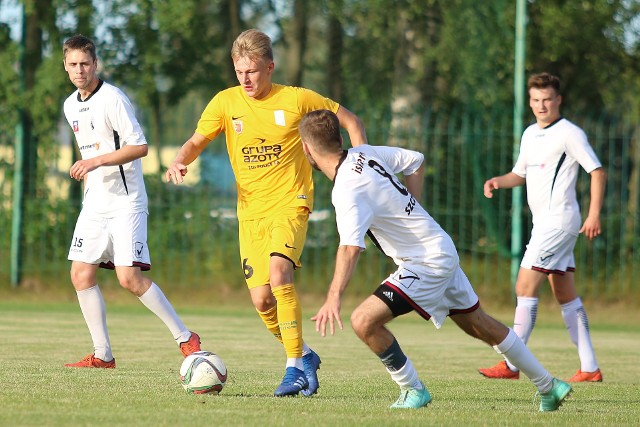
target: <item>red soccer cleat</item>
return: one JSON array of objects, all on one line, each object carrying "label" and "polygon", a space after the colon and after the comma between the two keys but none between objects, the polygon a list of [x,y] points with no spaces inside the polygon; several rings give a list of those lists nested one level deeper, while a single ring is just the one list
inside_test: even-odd
[{"label": "red soccer cleat", "polygon": [[65,364],[64,366],[68,367],[81,368],[97,368],[112,369],[116,367],[115,358],[107,362],[95,357],[94,354],[89,354],[79,361],[80,362]]},{"label": "red soccer cleat", "polygon": [[603,378],[600,369],[593,372],[584,372],[579,369],[575,375],[568,380],[568,382],[602,382]]},{"label": "red soccer cleat", "polygon": [[511,379],[515,380],[519,379],[519,371],[511,371],[504,360],[494,366],[489,368],[482,368],[478,370],[480,374],[488,378],[495,379]]},{"label": "red soccer cleat", "polygon": [[194,332],[191,332],[191,335],[188,341],[180,343],[180,349],[184,357],[186,357],[193,353],[201,350],[200,343],[201,343],[199,335]]}]

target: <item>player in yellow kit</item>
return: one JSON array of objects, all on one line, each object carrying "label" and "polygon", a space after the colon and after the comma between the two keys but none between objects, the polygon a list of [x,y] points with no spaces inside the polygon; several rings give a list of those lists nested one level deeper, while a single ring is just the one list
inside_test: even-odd
[{"label": "player in yellow kit", "polygon": [[188,165],[196,159],[212,139],[224,131],[229,157],[237,182],[240,255],[242,266],[253,304],[270,332],[283,344],[287,357],[285,374],[281,384],[275,391],[275,396],[296,395],[301,392],[308,396],[316,393],[319,386],[317,375],[320,363],[320,357],[304,343],[302,336],[302,314],[294,283],[294,270],[301,266],[300,259],[306,236],[308,217],[313,207],[313,192],[312,171],[303,152],[297,124],[307,112],[326,108],[335,113],[348,133],[353,147],[367,142],[363,125],[356,115],[334,101],[324,97],[311,90],[272,83],[272,75],[275,67],[270,38],[254,28],[241,33],[232,45],[231,54],[239,85],[222,91],[215,95],[203,112],[194,134],[181,148],[166,173],[167,182],[182,183]]}]

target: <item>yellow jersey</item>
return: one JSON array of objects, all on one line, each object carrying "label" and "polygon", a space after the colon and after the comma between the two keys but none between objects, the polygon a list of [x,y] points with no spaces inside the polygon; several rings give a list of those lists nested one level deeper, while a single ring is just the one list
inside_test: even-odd
[{"label": "yellow jersey", "polygon": [[313,192],[312,169],[305,156],[298,130],[299,121],[309,112],[320,109],[327,109],[337,114],[340,104],[309,89],[273,84],[270,93],[263,99],[255,99],[248,97],[240,85],[217,93],[204,110],[195,131],[210,140],[225,132],[227,150],[236,179],[238,198],[237,211],[239,220],[267,217],[283,208],[303,206],[313,210]]}]

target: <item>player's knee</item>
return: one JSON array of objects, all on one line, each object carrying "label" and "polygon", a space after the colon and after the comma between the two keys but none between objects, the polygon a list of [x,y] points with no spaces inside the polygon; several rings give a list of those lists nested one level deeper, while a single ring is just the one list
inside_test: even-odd
[{"label": "player's knee", "polygon": [[72,268],[70,271],[70,278],[73,285],[77,288],[81,285],[83,276],[84,275],[80,272],[76,271]]},{"label": "player's knee", "polygon": [[260,312],[265,312],[269,310],[273,307],[275,306],[275,301],[274,299],[272,303],[270,300],[260,299],[262,300],[255,300],[254,298],[253,303],[255,308]]},{"label": "player's knee", "polygon": [[265,312],[273,308],[276,304],[276,299],[271,295],[259,295],[253,296],[252,294],[252,302],[255,308],[260,312]]},{"label": "player's knee", "polygon": [[290,260],[276,256],[271,256],[271,262],[269,271],[270,279],[270,283],[272,287],[287,284],[294,283],[294,265]]},{"label": "player's knee", "polygon": [[251,300],[255,308],[260,312],[265,312],[271,309],[275,306],[277,302],[275,298],[269,285],[257,286],[259,287],[250,288],[250,294]]},{"label": "player's knee", "polygon": [[80,290],[85,289],[91,286],[95,285],[95,276],[91,270],[89,269],[78,268],[72,265],[70,272],[70,278],[72,283],[76,290]]},{"label": "player's knee", "polygon": [[118,277],[119,283],[122,288],[126,289],[130,292],[139,297],[143,295],[149,288],[151,284],[150,280],[145,280],[144,277],[140,277],[136,275],[119,275]]},{"label": "player's knee", "polygon": [[135,294],[136,287],[135,282],[132,277],[118,277],[119,283],[121,287]]},{"label": "player's knee", "polygon": [[579,297],[578,296],[577,292],[574,285],[571,285],[563,287],[554,287],[553,292],[555,298],[559,304],[565,304],[574,300]]},{"label": "player's knee", "polygon": [[362,310],[355,309],[351,314],[350,321],[352,328],[356,334],[361,338],[363,338],[370,334],[372,329],[373,325],[369,316]]},{"label": "player's knee", "polygon": [[537,271],[521,269],[521,270],[516,281],[515,292],[518,297],[538,297],[539,288],[547,278],[545,274]]}]

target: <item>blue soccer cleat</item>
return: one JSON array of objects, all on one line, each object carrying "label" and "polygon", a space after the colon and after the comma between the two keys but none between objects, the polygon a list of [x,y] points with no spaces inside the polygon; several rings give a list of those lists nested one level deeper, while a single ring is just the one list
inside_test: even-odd
[{"label": "blue soccer cleat", "polygon": [[309,383],[303,371],[294,367],[287,367],[282,381],[279,387],[274,391],[274,396],[278,397],[289,396],[296,396],[300,391],[309,388]]},{"label": "blue soccer cleat", "polygon": [[307,355],[303,356],[303,360],[304,372],[306,377],[309,384],[307,389],[302,390],[302,394],[305,396],[310,396],[316,393],[319,387],[319,382],[317,374],[317,370],[320,369],[321,359],[312,349]]}]

